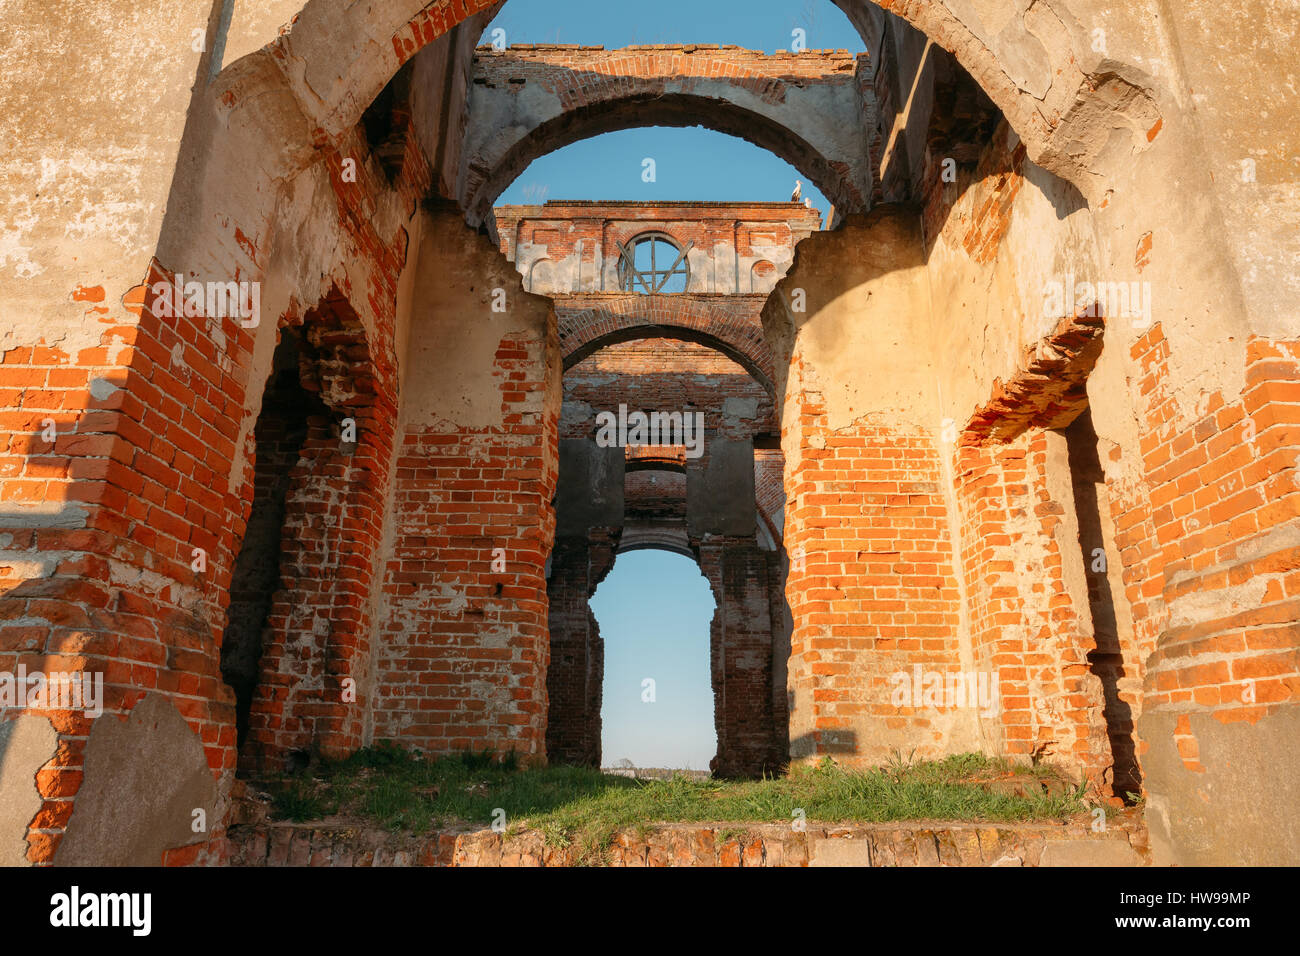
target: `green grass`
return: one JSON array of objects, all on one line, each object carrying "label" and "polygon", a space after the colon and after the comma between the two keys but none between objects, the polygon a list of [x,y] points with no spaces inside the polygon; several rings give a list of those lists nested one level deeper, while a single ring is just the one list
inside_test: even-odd
[{"label": "green grass", "polygon": [[[394,831],[424,832],[457,822],[490,826],[497,808],[503,809],[511,833],[525,825],[539,829],[550,847],[576,847],[582,859],[605,848],[616,831],[667,822],[791,823],[800,809],[808,822],[931,820],[1005,822],[1064,819],[1084,811],[1083,788],[1064,784],[1049,768],[1022,766],[972,754],[919,763],[897,758],[887,767],[857,771],[845,769],[826,759],[816,767],[796,768],[787,776],[756,781],[692,780],[683,776],[661,781],[634,780],[576,767],[517,769],[514,757],[472,752],[453,758],[427,759],[387,745],[363,750],[345,761],[323,764],[295,777],[264,783],[273,792],[275,816],[301,822],[337,813],[369,821]],[[1027,783],[1028,796],[996,792],[983,784],[1008,776]],[[733,826],[727,832],[734,837],[744,831]]]}]

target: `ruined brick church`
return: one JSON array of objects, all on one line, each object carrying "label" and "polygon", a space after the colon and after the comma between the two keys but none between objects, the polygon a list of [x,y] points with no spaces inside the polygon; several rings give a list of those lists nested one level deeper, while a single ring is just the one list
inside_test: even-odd
[{"label": "ruined brick church", "polygon": [[[0,700],[0,864],[224,863],[236,780],[387,741],[435,754],[490,748],[533,762],[600,764],[603,643],[588,601],[620,553],[655,547],[695,560],[718,605],[709,633],[719,776],[749,777],[828,757],[851,766],[972,752],[1052,764],[1105,796],[1142,800],[1155,863],[1275,864],[1300,862],[1300,320],[1299,125],[1284,82],[1300,14],[1280,0],[1103,3],[1098,0],[838,0],[868,51],[755,52],[731,46],[476,46],[501,1],[160,0],[138,14],[83,0],[53,24],[40,0],[17,0],[5,28],[0,120],[9,149],[0,194],[0,673],[91,674],[103,682],[100,708]],[[824,211],[799,202],[498,202],[534,159],[582,139],[633,126],[700,126],[745,138],[790,163],[833,204]],[[678,412],[661,442],[602,441],[600,416]],[[930,698],[956,688],[973,691],[955,707]]]}]

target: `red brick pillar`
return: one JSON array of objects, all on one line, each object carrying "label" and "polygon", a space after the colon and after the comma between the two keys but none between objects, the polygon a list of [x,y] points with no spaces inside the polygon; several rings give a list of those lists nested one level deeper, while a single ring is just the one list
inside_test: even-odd
[{"label": "red brick pillar", "polygon": [[797,367],[791,371],[783,434],[787,495],[785,543],[790,562],[786,592],[794,622],[788,680],[791,695],[790,746],[792,759],[829,755],[852,762],[884,762],[896,748],[929,758],[947,752],[947,717],[926,709],[892,703],[893,677],[918,665],[927,671],[951,672],[961,668],[958,638],[959,592],[954,570],[938,437],[920,428],[861,419],[849,427],[829,430],[820,392],[802,384]]},{"label": "red brick pillar", "polygon": [[550,663],[547,675],[548,706],[547,753],[549,762],[600,767],[601,751],[604,645],[588,601],[613,565],[618,529],[593,529],[588,538],[558,538],[552,553],[551,575],[548,583],[550,650]]},{"label": "red brick pillar", "polygon": [[553,323],[549,334],[503,337],[494,357],[504,412],[502,425],[479,428],[449,428],[446,421],[410,421],[401,435],[390,523],[393,528],[383,575],[384,614],[380,629],[373,714],[374,737],[442,755],[470,748],[517,751],[527,762],[545,762],[549,641],[545,565],[554,537],[559,375]]},{"label": "red brick pillar", "polygon": [[[963,524],[961,539],[975,671],[995,675],[999,699],[997,711],[983,721],[985,734],[999,752],[1018,757],[1047,757],[1098,782],[1110,765],[1100,681],[1090,671],[1087,653],[1096,647],[1087,613],[1086,590],[1079,602],[1068,592],[1063,571],[1065,560],[1083,564],[1076,528],[1070,536],[1057,533],[1074,500],[1057,500],[1047,478],[1048,434],[1036,427],[1005,444],[961,447],[958,454],[957,497]],[[1068,461],[1061,460],[1059,481],[1069,488]]]},{"label": "red brick pillar", "polygon": [[756,776],[777,771],[787,762],[775,723],[772,689],[773,626],[771,612],[770,552],[761,551],[753,537],[737,539],[708,536],[699,544],[699,563],[713,590],[717,606],[711,625],[711,654],[718,752],[709,768],[720,777]]}]

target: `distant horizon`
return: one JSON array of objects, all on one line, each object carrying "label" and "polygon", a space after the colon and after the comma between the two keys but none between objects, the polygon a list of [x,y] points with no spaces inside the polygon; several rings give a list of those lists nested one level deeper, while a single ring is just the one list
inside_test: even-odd
[{"label": "distant horizon", "polygon": [[[602,696],[602,769],[618,770],[620,760],[630,760],[635,768],[706,771],[718,748],[714,726],[710,655],[710,624],[716,607],[712,591],[695,561],[678,554],[656,550],[638,550],[618,555],[613,567],[590,601],[606,649]],[[646,680],[653,680],[654,702],[646,702]]]}]

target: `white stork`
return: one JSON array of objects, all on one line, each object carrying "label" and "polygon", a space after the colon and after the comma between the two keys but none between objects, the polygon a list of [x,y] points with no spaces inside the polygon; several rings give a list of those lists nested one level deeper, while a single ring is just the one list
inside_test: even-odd
[{"label": "white stork", "polygon": [[802,182],[797,179],[791,198],[790,202],[797,202],[800,200],[802,193]]}]

